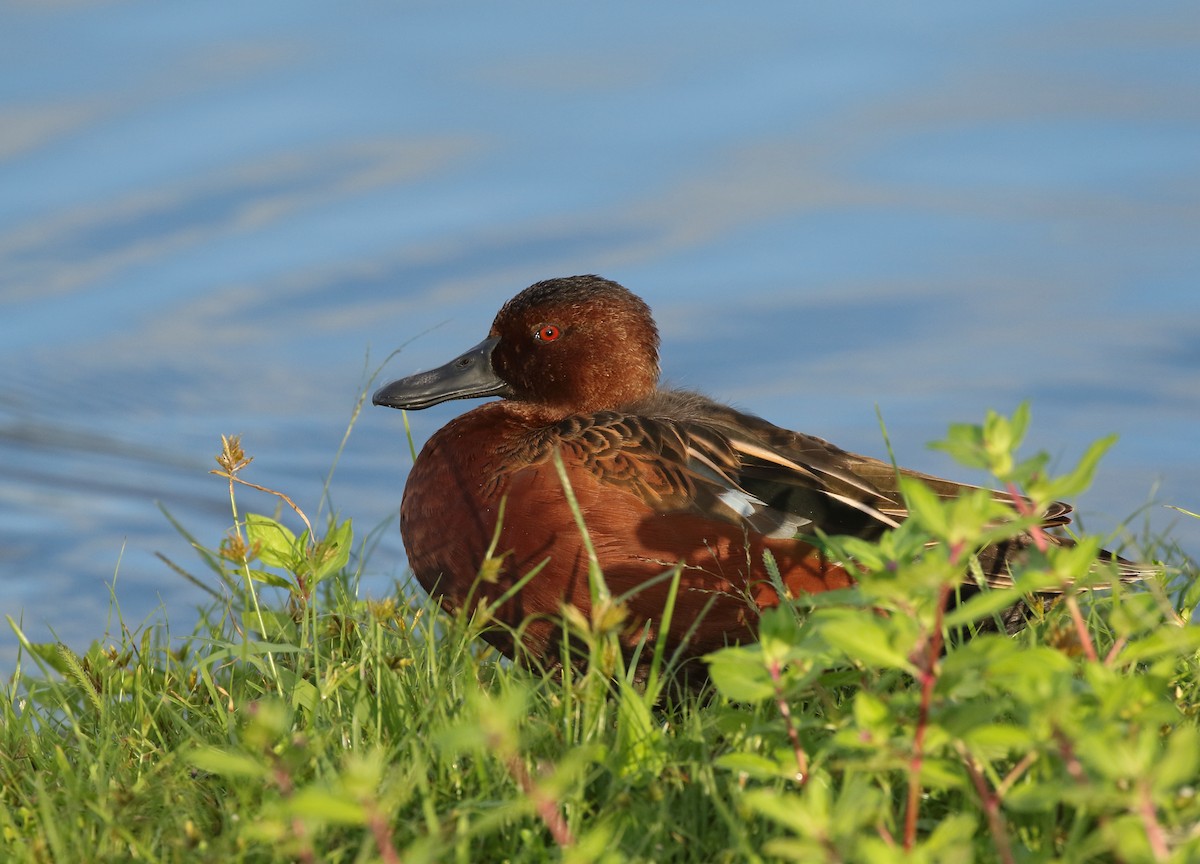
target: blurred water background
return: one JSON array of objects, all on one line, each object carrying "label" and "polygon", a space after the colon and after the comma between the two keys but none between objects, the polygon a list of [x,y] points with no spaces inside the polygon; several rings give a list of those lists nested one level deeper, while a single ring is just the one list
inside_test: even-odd
[{"label": "blurred water background", "polygon": [[[663,331],[667,378],[858,451],[884,456],[877,406],[902,464],[978,481],[923,445],[956,423],[1032,401],[1031,445],[1069,467],[1096,437],[1121,435],[1079,508],[1088,531],[1169,532],[1189,555],[1200,553],[1200,524],[1162,505],[1200,510],[1200,14],[1196,2],[1126,2],[641,4],[296,2],[167,4],[144,1],[0,3],[0,605],[36,642],[58,636],[80,651],[108,630],[111,589],[130,627],[163,614],[186,633],[204,596],[154,556],[159,551],[200,576],[207,572],[158,505],[213,547],[231,524],[226,486],[207,474],[223,434],[239,434],[255,460],[247,478],[285,491],[312,514],[366,378],[395,347],[412,340],[383,374],[392,378],[443,362],[481,339],[501,301],[538,278],[593,271],[621,281],[651,302]],[[406,572],[395,516],[409,460],[399,412],[367,408],[356,423],[330,487],[330,503],[362,533],[390,521],[364,572],[363,591],[384,596]],[[467,405],[453,403],[410,416],[418,443]],[[0,672],[11,672],[18,642],[8,626],[0,630]],[[241,507],[271,512],[273,501],[245,492]]]}]

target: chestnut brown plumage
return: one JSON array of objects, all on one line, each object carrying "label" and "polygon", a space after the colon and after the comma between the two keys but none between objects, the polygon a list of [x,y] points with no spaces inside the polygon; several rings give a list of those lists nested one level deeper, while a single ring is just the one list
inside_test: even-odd
[{"label": "chestnut brown plumage", "polygon": [[[588,556],[552,457],[558,451],[611,593],[630,593],[627,646],[648,630],[687,659],[754,636],[758,610],[780,602],[762,561],[769,550],[788,591],[795,595],[846,587],[853,582],[854,564],[829,559],[813,539],[818,534],[874,538],[907,517],[897,476],[916,478],[947,499],[971,487],[842,450],[822,439],[784,429],[694,393],[659,388],[658,332],[647,304],[622,286],[593,275],[538,282],[503,305],[485,341],[441,368],[388,384],[374,395],[375,405],[418,409],[450,399],[501,396],[450,421],[425,444],[410,473],[401,508],[401,528],[411,566],[421,584],[454,610],[472,598],[496,601],[534,567],[538,573],[496,610],[499,619],[519,632],[533,656],[555,660],[564,603],[589,610]],[[1028,535],[980,551],[978,559],[988,580],[1007,584],[1010,561],[1032,542]],[[669,587],[661,575],[682,563],[683,570],[670,633],[657,633]],[[1068,524],[1071,507],[1057,502],[1044,513],[1045,528]],[[1018,603],[1001,621],[1010,632],[1022,625],[1024,608]],[[503,651],[514,653],[508,632],[497,629],[486,636]],[[1127,580],[1144,575],[1138,567],[1111,557]],[[476,578],[491,548],[494,571],[486,581]],[[1052,543],[1071,543],[1065,536],[1049,533]]]}]

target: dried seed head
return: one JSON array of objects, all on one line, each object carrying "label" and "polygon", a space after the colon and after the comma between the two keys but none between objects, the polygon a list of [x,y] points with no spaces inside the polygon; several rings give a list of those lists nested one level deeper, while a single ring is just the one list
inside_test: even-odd
[{"label": "dried seed head", "polygon": [[222,434],[222,450],[215,458],[219,466],[227,473],[231,475],[238,473],[252,462],[253,458],[246,455],[240,444],[240,435],[226,436]]}]

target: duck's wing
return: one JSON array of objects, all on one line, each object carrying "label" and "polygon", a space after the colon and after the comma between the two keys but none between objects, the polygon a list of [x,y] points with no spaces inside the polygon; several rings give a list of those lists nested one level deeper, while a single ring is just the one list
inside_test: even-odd
[{"label": "duck's wing", "polygon": [[[909,514],[899,487],[899,477],[918,479],[944,500],[980,488],[893,466],[889,463],[846,451],[817,437],[794,432],[691,394],[666,392],[652,402],[626,411],[607,411],[573,416],[555,426],[552,443],[602,482],[624,487],[658,512],[694,512],[721,522],[736,524],[769,538],[786,538],[801,535],[848,535],[871,539],[901,523]],[[1008,566],[1033,544],[1032,535],[1026,534],[980,551],[979,562],[989,582],[997,586],[1011,584]],[[1043,529],[1069,525],[1072,507],[1056,501],[1040,516]],[[1123,581],[1136,581],[1152,570],[1104,552],[1099,560],[1114,562]],[[1073,541],[1060,534],[1048,533],[1049,542],[1069,546]],[[998,500],[1013,503],[1009,492],[992,491]]]},{"label": "duck's wing", "polygon": [[819,459],[806,460],[793,453],[780,453],[751,435],[699,416],[653,416],[639,412],[606,411],[573,416],[556,425],[543,445],[558,447],[572,461],[601,481],[631,491],[658,513],[691,511],[719,521],[741,525],[763,536],[779,538],[824,533],[870,537],[898,524],[896,503],[868,482]]},{"label": "duck's wing", "polygon": [[[741,413],[717,403],[708,403],[708,421],[727,435],[731,444],[742,456],[743,466],[740,476],[745,485],[757,494],[786,506],[789,488],[794,479],[793,465],[800,465],[828,488],[826,494],[843,496],[867,505],[886,518],[880,520],[893,527],[909,515],[900,484],[902,479],[918,480],[942,500],[949,500],[980,487],[898,467],[891,463],[847,451],[820,438],[784,429],[755,416]],[[1071,506],[1055,501],[1041,516],[1044,528],[1064,526],[1070,522]],[[987,490],[996,500],[1009,504],[1015,503],[1010,492]]]},{"label": "duck's wing", "polygon": [[[743,467],[737,479],[748,491],[784,509],[796,510],[798,506],[811,507],[812,496],[806,484],[792,488],[793,473],[779,470],[782,459],[801,464],[828,488],[827,495],[838,494],[848,497],[865,494],[873,509],[897,523],[909,516],[900,487],[901,478],[916,479],[945,501],[982,488],[895,466],[890,463],[846,451],[818,438],[787,430],[753,416],[741,414],[714,402],[709,409],[711,421],[728,432],[731,445],[742,455]],[[977,562],[992,587],[1011,587],[1011,567],[1037,543],[1031,532],[1026,532],[979,550]],[[1054,530],[1070,525],[1073,507],[1057,500],[1045,507],[1038,520],[1046,542],[1066,547],[1075,544],[1069,536]],[[1097,563],[1112,565],[1120,581],[1135,582],[1163,572],[1159,566],[1130,561],[1106,550],[1100,550]],[[1011,506],[1034,504],[1028,499],[1015,499],[1009,491],[987,490],[995,499]],[[871,499],[866,490],[874,490],[878,497]]]},{"label": "duck's wing", "polygon": [[557,448],[572,466],[579,466],[600,482],[631,492],[657,513],[695,511],[723,522],[738,523],[744,520],[750,495],[738,486],[736,478],[741,458],[722,434],[699,427],[690,430],[670,418],[651,417],[635,413],[603,411],[585,415],[574,415],[553,426],[538,444],[538,454],[531,462],[548,456],[551,448]]}]

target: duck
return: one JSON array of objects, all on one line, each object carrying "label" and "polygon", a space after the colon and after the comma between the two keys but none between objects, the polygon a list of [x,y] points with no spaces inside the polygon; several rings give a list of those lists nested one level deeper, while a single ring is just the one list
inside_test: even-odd
[{"label": "duck", "polygon": [[[451,400],[498,397],[458,416],[427,439],[410,470],[400,506],[401,534],[415,579],[451,613],[484,602],[498,624],[483,634],[500,652],[552,663],[560,656],[565,609],[573,607],[587,619],[597,598],[589,581],[589,564],[597,564],[611,596],[624,598],[623,648],[631,654],[641,640],[660,641],[684,662],[754,638],[760,613],[790,597],[851,588],[858,575],[855,562],[838,559],[819,538],[843,535],[875,540],[908,516],[899,478],[917,479],[944,500],[977,488],[850,452],[815,436],[791,431],[693,392],[660,385],[659,331],[646,301],[618,283],[593,274],[540,280],[502,305],[485,339],[443,366],[388,383],[373,393],[374,405],[416,411]],[[1032,530],[976,554],[986,581],[1010,586],[1009,566],[1035,542]],[[1071,506],[1055,502],[1042,513],[1043,528],[1060,528],[1070,522]],[[1023,626],[1029,609],[1017,602],[996,624],[1010,634]],[[679,580],[669,625],[660,633],[674,577]],[[1049,531],[1051,543],[1071,544],[1070,538]],[[1119,577],[1134,580],[1141,572],[1131,565]],[[767,569],[772,558],[778,579]]]}]

